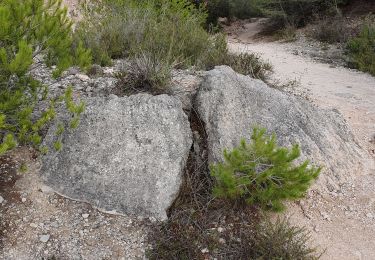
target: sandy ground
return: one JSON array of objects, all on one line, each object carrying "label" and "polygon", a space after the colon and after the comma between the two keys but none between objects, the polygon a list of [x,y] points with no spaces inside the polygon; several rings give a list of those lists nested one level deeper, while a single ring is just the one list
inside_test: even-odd
[{"label": "sandy ground", "polygon": [[260,29],[259,23],[255,22],[242,25],[241,30],[231,34],[229,41],[230,50],[234,52],[255,52],[260,54],[262,58],[269,61],[274,67],[274,73],[271,77],[270,81],[278,84],[294,85],[288,91],[304,97],[323,108],[337,109],[343,114],[362,147],[368,152],[368,157],[363,158],[366,166],[366,171],[347,173],[354,176],[355,181],[343,186],[340,190],[327,193],[314,193],[306,199],[297,204],[292,204],[289,212],[293,221],[300,225],[305,225],[311,232],[312,237],[321,248],[326,249],[322,259],[375,259],[375,105],[375,78],[368,74],[345,68],[317,62],[309,57],[299,55],[300,47],[293,43],[285,43],[254,40],[255,31]]},{"label": "sandy ground", "polygon": [[[119,259],[124,260],[143,259],[146,249],[149,221],[132,217],[105,214],[93,208],[89,204],[68,199],[60,196],[44,185],[40,175],[40,160],[33,156],[33,150],[22,147],[11,152],[8,157],[3,157],[0,161],[0,195],[3,200],[0,204],[0,260],[25,260],[56,259],[60,260],[81,259]],[[27,170],[23,173],[18,171],[21,164],[27,165]]]}]

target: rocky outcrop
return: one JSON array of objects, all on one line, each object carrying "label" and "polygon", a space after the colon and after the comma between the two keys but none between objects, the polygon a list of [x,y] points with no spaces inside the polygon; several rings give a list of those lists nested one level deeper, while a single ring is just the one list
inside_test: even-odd
[{"label": "rocky outcrop", "polygon": [[[42,171],[47,184],[60,194],[78,200],[85,201],[102,210],[161,219],[166,219],[166,211],[177,195],[192,143],[192,136],[188,119],[183,110],[197,112],[204,122],[207,135],[207,148],[209,162],[222,160],[222,149],[237,146],[241,138],[250,138],[252,127],[257,125],[276,133],[280,145],[288,146],[294,143],[300,143],[302,153],[301,160],[310,159],[314,164],[324,165],[318,185],[331,191],[338,190],[341,184],[347,182],[361,169],[362,151],[341,115],[336,111],[321,110],[306,101],[269,87],[263,82],[236,73],[228,67],[220,66],[211,71],[187,77],[185,73],[174,75],[170,95],[152,96],[144,93],[128,97],[102,96],[87,98],[87,107],[78,129],[63,135],[63,150],[55,153],[52,147],[49,154],[45,156]],[[86,82],[108,81],[108,76],[88,79],[81,77],[73,71],[69,77]],[[56,139],[56,129],[52,126],[45,139],[45,143],[51,147]],[[83,83],[78,81],[77,86]]]},{"label": "rocky outcrop", "polygon": [[[43,159],[42,174],[47,184],[60,194],[70,198],[91,203],[94,207],[107,211],[154,218],[162,220],[166,218],[166,210],[177,196],[190,149],[192,144],[192,136],[187,116],[183,112],[181,102],[175,98],[165,95],[153,96],[146,94],[139,94],[128,97],[118,98],[92,98],[87,100],[86,110],[82,116],[80,126],[72,132],[67,131],[62,138],[63,150],[55,153],[53,147]],[[44,142],[51,148],[56,137],[55,133],[56,129],[52,127],[48,132]]]},{"label": "rocky outcrop", "polygon": [[126,62],[125,60],[116,60],[113,67],[102,67],[95,65],[92,67],[90,76],[87,75],[80,71],[79,67],[71,67],[58,78],[53,78],[52,73],[53,69],[48,67],[41,61],[33,65],[33,67],[30,74],[37,80],[38,80],[48,87],[48,95],[53,98],[63,95],[68,87],[72,87],[77,96],[82,97],[106,97],[111,94],[115,94],[117,89],[119,80],[115,75],[119,73]]},{"label": "rocky outcrop", "polygon": [[355,140],[343,117],[336,110],[328,111],[319,109],[308,102],[271,88],[261,81],[235,73],[230,67],[220,66],[206,73],[197,96],[196,105],[199,114],[206,126],[206,131],[208,135],[208,144],[209,162],[222,160],[222,152],[224,148],[231,148],[239,144],[240,139],[244,137],[249,140],[253,126],[259,126],[267,128],[271,132],[276,132],[280,145],[288,146],[294,143],[299,143],[302,151],[302,159],[309,159],[315,163],[325,166],[318,182],[330,190],[338,189],[339,183],[345,182],[360,170],[361,155],[362,151]]}]

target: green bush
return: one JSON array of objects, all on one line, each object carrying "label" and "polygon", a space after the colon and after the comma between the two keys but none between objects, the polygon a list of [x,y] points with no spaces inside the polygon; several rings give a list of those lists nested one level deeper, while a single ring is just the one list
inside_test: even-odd
[{"label": "green bush", "polygon": [[151,54],[147,53],[142,53],[134,58],[131,63],[128,71],[124,71],[125,75],[125,87],[130,88],[130,93],[135,92],[133,90],[145,91],[146,90],[156,93],[162,93],[166,89],[171,78],[171,68],[173,65],[169,64],[165,61]]},{"label": "green bush", "polygon": [[186,0],[162,1],[155,1],[149,0],[141,2],[130,0],[122,1],[108,0],[104,3],[91,10],[78,26],[77,31],[77,38],[82,39],[86,46],[92,49],[94,53],[94,62],[106,65],[113,58],[133,57],[145,53],[150,53],[161,58],[171,64],[177,64],[182,67],[193,65],[204,65],[205,61],[203,58],[208,50],[215,45],[215,38],[208,34],[203,27],[206,17],[205,13]]},{"label": "green bush", "polygon": [[346,3],[346,0],[259,0],[258,3],[259,8],[263,11],[264,14],[271,18],[269,26],[269,30],[279,30],[287,26],[292,26],[297,28],[305,26],[307,23],[312,21],[316,15],[326,16],[327,15],[337,15],[340,11],[339,6]]},{"label": "green bush", "polygon": [[308,160],[298,166],[293,163],[300,155],[300,150],[297,144],[290,149],[277,146],[275,134],[270,137],[265,136],[265,129],[254,128],[251,138],[251,144],[242,139],[240,145],[229,152],[225,149],[224,154],[224,162],[211,165],[210,169],[212,175],[216,180],[216,185],[214,188],[214,196],[235,200],[245,201],[249,204],[256,204],[265,209],[270,209],[276,211],[280,211],[284,209],[283,200],[290,199],[297,199],[303,197],[313,180],[317,178],[321,168],[309,167]]},{"label": "green bush", "polygon": [[348,2],[345,0],[215,0],[211,1],[208,1],[207,6],[209,17],[209,22],[215,24],[218,17],[229,17],[227,18],[235,17],[241,19],[263,16],[268,16],[272,18],[272,25],[280,29],[287,25],[298,27],[305,25],[307,22],[312,20],[315,15],[320,14],[337,14],[339,11],[339,6]]},{"label": "green bush", "polygon": [[[39,101],[47,98],[48,88],[32,78],[29,74],[34,57],[44,57],[46,62],[50,65],[56,64],[56,68],[53,73],[56,77],[65,69],[75,63],[86,69],[90,64],[91,60],[90,52],[78,43],[74,47],[72,43],[71,23],[68,19],[66,9],[61,9],[61,1],[55,0],[5,0],[0,2],[0,154],[4,153],[18,144],[30,143],[37,146],[41,143],[40,131],[45,124],[54,118],[55,114],[54,106],[58,100],[50,100],[50,106],[38,118],[33,118],[33,114]],[[66,100],[71,101],[67,105],[74,114],[82,110],[83,104],[76,106],[71,100],[71,95],[67,95]]]},{"label": "green bush", "polygon": [[257,54],[249,53],[241,53],[239,54],[229,54],[223,63],[233,68],[237,72],[244,75],[248,75],[254,78],[260,79],[265,81],[270,73],[271,73],[273,69],[271,64],[262,60]]},{"label": "green bush", "polygon": [[145,83],[145,85],[154,84],[154,88],[158,90],[165,88],[171,75],[166,75],[174,68],[183,68],[194,66],[200,69],[210,68],[222,61],[227,53],[226,38],[221,35],[211,35],[204,28],[207,15],[202,9],[198,8],[188,0],[175,0],[171,1],[151,0],[138,1],[132,0],[119,1],[115,0],[106,0],[106,1],[94,4],[86,13],[86,17],[78,25],[76,32],[76,41],[83,41],[85,46],[93,50],[94,62],[103,65],[109,65],[114,58],[127,58],[131,60],[135,69],[139,63],[148,67],[136,69],[124,74],[130,74],[131,84]]},{"label": "green bush", "polygon": [[[285,219],[279,219],[275,222],[271,222],[268,214],[263,214],[262,209],[258,207],[244,203],[233,203],[233,200],[227,200],[214,197],[212,191],[215,181],[208,173],[208,167],[201,162],[200,156],[191,156],[192,159],[184,176],[184,180],[177,199],[168,211],[168,220],[153,228],[149,234],[148,241],[150,247],[146,254],[148,259],[166,259],[170,260],[191,259],[309,259],[318,259],[317,250],[309,245],[309,235],[304,229],[293,226]],[[258,145],[264,148],[263,143]],[[257,167],[263,167],[259,163]],[[192,122],[200,119],[196,118]]]},{"label": "green bush", "polygon": [[317,21],[312,27],[309,33],[308,32],[309,36],[322,42],[331,43],[346,43],[350,36],[350,30],[347,25],[348,23],[345,18],[340,15],[333,17],[326,17],[322,19]]},{"label": "green bush", "polygon": [[363,28],[357,37],[352,38],[347,45],[348,52],[350,59],[350,63],[356,68],[362,71],[367,72],[375,76],[375,23],[367,23]]},{"label": "green bush", "polygon": [[219,17],[236,18],[241,19],[245,19],[253,17],[258,17],[262,15],[262,12],[257,4],[259,0],[211,0],[207,2],[206,7],[208,14],[208,24],[216,24]]}]

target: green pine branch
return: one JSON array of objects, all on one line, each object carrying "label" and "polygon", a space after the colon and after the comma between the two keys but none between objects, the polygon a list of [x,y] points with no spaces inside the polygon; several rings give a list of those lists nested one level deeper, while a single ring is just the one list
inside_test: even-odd
[{"label": "green pine branch", "polygon": [[[81,43],[77,46],[73,46],[72,29],[72,23],[68,18],[66,8],[62,8],[62,0],[5,0],[0,2],[0,116],[1,120],[0,127],[0,155],[13,148],[18,144],[31,144],[38,146],[41,142],[40,132],[45,125],[55,118],[55,100],[50,100],[51,105],[40,117],[35,120],[31,117],[38,102],[47,97],[48,88],[28,75],[34,58],[39,55],[44,58],[47,65],[56,65],[53,75],[57,77],[67,68],[74,64],[79,65],[83,70],[88,69],[91,64],[91,52],[83,47]],[[84,108],[83,104],[75,105],[71,99],[71,95],[64,100],[69,101],[74,119],[73,126],[78,126],[78,117]]]},{"label": "green pine branch", "polygon": [[297,199],[302,198],[311,184],[318,176],[321,169],[309,165],[308,160],[298,165],[294,161],[300,157],[300,149],[298,145],[295,145],[290,149],[278,146],[275,134],[268,136],[265,135],[266,130],[262,128],[254,128],[250,144],[242,139],[239,146],[230,151],[224,150],[224,162],[211,165],[210,169],[212,175],[216,180],[216,185],[214,188],[214,195],[218,197],[234,200],[243,200],[250,204],[256,204],[266,209],[270,209],[276,211],[281,211],[284,209],[283,200]]}]

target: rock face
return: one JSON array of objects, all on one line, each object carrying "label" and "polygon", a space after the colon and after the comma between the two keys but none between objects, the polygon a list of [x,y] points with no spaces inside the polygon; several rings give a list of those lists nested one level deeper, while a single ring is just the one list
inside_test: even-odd
[{"label": "rock face", "polygon": [[321,186],[330,190],[335,190],[339,184],[347,180],[360,170],[361,150],[342,116],[336,111],[328,111],[319,109],[306,101],[294,97],[275,89],[270,88],[263,82],[236,73],[227,66],[219,66],[205,75],[196,99],[196,106],[201,119],[205,122],[208,141],[209,162],[222,160],[222,152],[224,148],[231,148],[238,145],[241,138],[249,140],[253,126],[259,126],[267,128],[271,132],[276,132],[280,145],[288,146],[295,143],[299,143],[302,151],[301,159],[309,159],[317,164],[323,165],[323,171],[318,182]]},{"label": "rock face", "polygon": [[[175,98],[166,95],[154,96],[146,94],[140,94],[128,97],[108,99],[100,98],[90,98],[86,103],[86,110],[82,116],[80,126],[72,132],[68,131],[62,135],[63,149],[56,153],[52,147],[43,160],[42,174],[47,184],[57,192],[67,197],[87,202],[102,210],[146,217],[154,217],[161,220],[166,219],[166,210],[177,196],[181,182],[184,169],[192,143],[192,136],[187,116],[183,112],[181,103]],[[56,127],[51,127],[44,141],[50,148],[57,137],[55,135]]]}]

